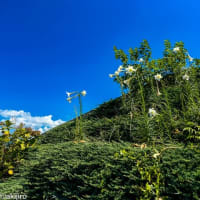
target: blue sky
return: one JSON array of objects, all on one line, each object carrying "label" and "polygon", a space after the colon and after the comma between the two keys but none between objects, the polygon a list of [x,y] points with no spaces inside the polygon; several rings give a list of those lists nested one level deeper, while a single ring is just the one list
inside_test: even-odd
[{"label": "blue sky", "polygon": [[2,112],[6,110],[23,111],[32,117],[37,116],[48,116],[53,115],[52,120],[68,120],[74,117],[74,105],[77,103],[67,104],[66,99],[65,91],[86,90],[88,94],[83,100],[84,113],[104,102],[120,95],[119,87],[108,77],[108,74],[113,72],[121,64],[114,58],[113,46],[127,50],[131,47],[136,47],[144,39],[148,39],[153,51],[153,57],[157,58],[161,55],[163,48],[163,40],[168,39],[172,42],[183,40],[192,57],[198,57],[198,53],[200,44],[200,28],[199,24],[200,14],[199,10],[200,6],[200,2],[197,0],[186,1],[182,0],[169,0],[165,1],[155,0],[103,0],[99,1],[95,0],[34,0],[30,1],[24,0],[9,0],[0,2],[0,75],[1,73],[0,82],[1,87],[0,94],[0,109]]}]

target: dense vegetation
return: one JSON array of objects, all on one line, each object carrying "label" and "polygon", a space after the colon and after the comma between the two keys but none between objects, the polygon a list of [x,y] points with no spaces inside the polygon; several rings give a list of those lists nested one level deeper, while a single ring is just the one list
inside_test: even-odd
[{"label": "dense vegetation", "polygon": [[23,159],[25,155],[26,150],[32,147],[36,144],[37,138],[39,137],[40,133],[39,131],[35,131],[30,128],[25,127],[23,126],[25,125],[21,124],[19,126],[14,129],[13,124],[15,124],[8,120],[4,121],[6,122],[0,122],[0,130],[2,134],[1,133],[0,140],[0,150],[1,148],[0,155],[0,178],[4,178],[10,176],[8,175],[13,175],[14,171],[14,167],[15,169]]},{"label": "dense vegetation", "polygon": [[27,194],[29,199],[90,199],[129,200],[136,199],[147,200],[176,199],[185,200],[200,199],[200,152],[199,148],[200,134],[200,60],[191,57],[182,42],[178,42],[172,47],[169,41],[165,41],[165,47],[162,58],[156,59],[151,59],[151,51],[148,42],[144,40],[139,48],[129,49],[129,55],[120,49],[114,48],[116,58],[123,63],[110,77],[121,86],[121,97],[105,103],[81,117],[81,129],[84,133],[85,138],[77,139],[77,119],[67,122],[43,134],[38,141],[38,145],[31,149],[27,149],[25,157],[12,177],[8,179],[4,178],[0,186],[1,193],[20,192]]}]

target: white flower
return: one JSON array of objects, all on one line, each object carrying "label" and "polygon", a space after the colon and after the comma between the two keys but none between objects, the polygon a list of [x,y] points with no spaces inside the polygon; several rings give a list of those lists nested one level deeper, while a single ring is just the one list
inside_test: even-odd
[{"label": "white flower", "polygon": [[123,67],[121,64],[120,66],[119,66],[117,71],[120,72],[122,71]]},{"label": "white flower", "polygon": [[126,72],[130,74],[133,74],[131,73],[136,72],[136,68],[135,70],[132,66],[129,65],[126,69]]},{"label": "white flower", "polygon": [[113,74],[109,74],[109,77],[112,78],[116,75]]},{"label": "white flower", "polygon": [[140,63],[144,61],[143,58],[140,58],[139,61]]},{"label": "white flower", "polygon": [[118,76],[120,72],[119,71],[115,71],[115,76]]},{"label": "white flower", "polygon": [[67,100],[70,104],[72,99],[71,97],[68,97]]},{"label": "white flower", "polygon": [[187,80],[188,82],[189,78],[189,77],[186,73],[182,78],[184,79],[182,80]]},{"label": "white flower", "polygon": [[68,92],[66,92],[66,93],[69,98],[72,93]]},{"label": "white flower", "polygon": [[82,96],[84,96],[88,93],[84,90],[81,92]]},{"label": "white flower", "polygon": [[157,115],[158,114],[154,108],[150,108],[148,114],[149,112],[150,117],[153,117]]},{"label": "white flower", "polygon": [[188,57],[190,62],[194,61],[193,60],[193,59],[189,54],[188,52]]},{"label": "white flower", "polygon": [[177,52],[181,49],[179,47],[175,47],[173,50],[175,52]]},{"label": "white flower", "polygon": [[157,74],[153,77],[155,77],[155,80],[160,81],[162,79],[162,75],[161,74]]}]

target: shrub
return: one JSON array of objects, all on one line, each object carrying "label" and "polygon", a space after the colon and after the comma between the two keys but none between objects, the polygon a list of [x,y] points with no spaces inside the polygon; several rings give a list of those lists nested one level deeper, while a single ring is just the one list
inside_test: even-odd
[{"label": "shrub", "polygon": [[[130,144],[110,143],[92,143],[76,144],[70,142],[54,145],[42,145],[37,152],[32,150],[28,159],[21,168],[21,173],[25,179],[24,188],[23,192],[27,194],[30,199],[50,199],[54,196],[57,199],[68,199],[73,200],[80,199],[113,199],[117,200],[144,199],[147,193],[146,199],[155,199],[156,195],[154,187],[156,187],[160,197],[170,199],[190,200],[200,198],[200,194],[199,190],[200,184],[200,152],[196,150],[182,147],[173,149],[169,149],[162,153],[158,163],[154,157],[155,153],[154,148],[147,148],[143,149],[131,147]],[[156,182],[159,173],[159,186]],[[151,193],[145,192],[149,187]],[[159,152],[162,148],[157,147]]]},{"label": "shrub", "polygon": [[40,132],[38,131],[34,131],[30,128],[24,128],[22,123],[16,129],[12,130],[13,129],[12,125],[14,124],[9,121],[8,119],[7,121],[3,122],[0,123],[2,135],[0,137],[0,148],[1,150],[0,155],[1,159],[0,164],[0,178],[5,177],[7,177],[14,174],[14,169],[21,161],[23,159],[27,149],[34,146],[36,142],[36,140],[40,134]]}]

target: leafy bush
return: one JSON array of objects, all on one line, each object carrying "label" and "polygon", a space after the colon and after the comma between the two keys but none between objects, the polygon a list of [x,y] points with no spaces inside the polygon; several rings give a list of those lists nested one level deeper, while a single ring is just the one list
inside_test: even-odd
[{"label": "leafy bush", "polygon": [[2,135],[0,137],[0,148],[1,150],[0,155],[1,159],[0,164],[0,178],[10,176],[8,175],[13,175],[14,171],[14,169],[21,161],[24,157],[27,149],[34,146],[36,142],[36,140],[40,134],[40,132],[38,131],[34,131],[30,128],[24,128],[22,124],[14,130],[11,129],[13,129],[12,125],[14,124],[9,121],[8,119],[7,121],[3,122],[0,123]]},{"label": "leafy bush", "polygon": [[[146,148],[142,149],[135,147],[131,147],[130,144],[110,143],[105,143],[101,142],[93,143],[76,144],[72,142],[60,143],[56,145],[43,145],[39,147],[38,151],[31,151],[28,159],[21,168],[21,174],[25,180],[23,192],[27,194],[30,199],[49,199],[56,197],[55,199],[68,199],[73,200],[80,199],[120,199],[128,200],[133,199],[155,199],[156,195],[156,190],[158,195],[164,199],[192,200],[200,198],[200,194],[199,190],[200,184],[200,152],[196,150],[179,146],[174,149],[172,148],[162,152],[161,154],[156,154],[155,148]],[[158,151],[162,151],[163,148],[157,147]],[[156,182],[159,174],[159,184]]]},{"label": "leafy bush", "polygon": [[1,180],[0,183],[0,187],[1,195],[16,194],[24,194],[23,191],[23,186],[25,179],[21,177],[20,176],[18,173],[15,173],[13,176],[8,179]]}]

